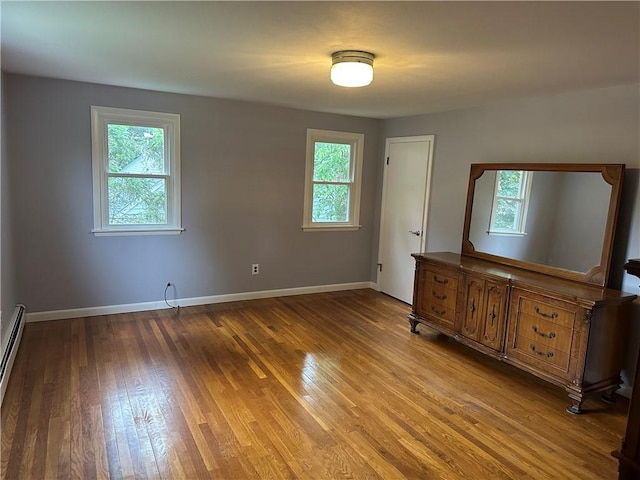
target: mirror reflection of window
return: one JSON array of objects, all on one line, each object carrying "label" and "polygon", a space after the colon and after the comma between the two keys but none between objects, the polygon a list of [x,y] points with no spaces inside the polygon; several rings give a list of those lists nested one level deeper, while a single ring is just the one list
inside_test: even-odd
[{"label": "mirror reflection of window", "polygon": [[498,170],[496,177],[492,209],[488,233],[502,235],[525,235],[526,220],[533,172],[517,170]]},{"label": "mirror reflection of window", "polygon": [[[528,268],[540,270],[550,268],[557,274],[566,278],[578,277],[582,281],[601,285],[606,282],[612,239],[612,223],[624,169],[624,165],[608,164],[495,164],[476,164],[471,170],[469,203],[462,248],[463,254],[481,257],[491,255],[507,262],[525,262]],[[514,177],[512,193],[520,191],[523,184],[528,191],[526,195],[511,195],[525,198],[527,203],[520,218],[526,221],[521,230],[527,233],[513,233],[491,232],[496,194],[508,189],[496,189],[497,178],[500,171],[501,179],[514,172],[519,174],[521,170],[527,170],[528,179]],[[511,214],[512,221],[504,223],[514,225],[516,214]]]}]

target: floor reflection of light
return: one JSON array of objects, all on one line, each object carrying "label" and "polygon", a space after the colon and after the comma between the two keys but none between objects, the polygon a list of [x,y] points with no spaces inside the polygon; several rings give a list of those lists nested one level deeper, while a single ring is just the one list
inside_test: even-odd
[{"label": "floor reflection of light", "polygon": [[303,383],[313,383],[317,381],[318,374],[317,370],[318,366],[316,359],[312,353],[306,353],[305,355],[303,367],[301,373]]}]

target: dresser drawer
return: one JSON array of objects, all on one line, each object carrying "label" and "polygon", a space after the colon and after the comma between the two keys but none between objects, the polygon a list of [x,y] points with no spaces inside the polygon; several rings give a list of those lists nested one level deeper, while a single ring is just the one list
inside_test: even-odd
[{"label": "dresser drawer", "polygon": [[434,315],[438,317],[446,323],[453,325],[455,320],[455,307],[451,308],[441,304],[439,304],[428,300],[427,305],[427,313]]},{"label": "dresser drawer", "polygon": [[573,328],[553,323],[553,322],[523,314],[520,317],[518,327],[516,334],[523,339],[524,342],[531,341],[539,345],[543,345],[562,352],[569,354],[571,350],[573,335]]},{"label": "dresser drawer", "polygon": [[561,302],[541,296],[531,296],[531,298],[523,298],[519,306],[521,314],[536,319],[544,320],[557,325],[561,325],[566,327],[573,328],[575,317],[575,308],[572,310],[570,305],[565,305]]},{"label": "dresser drawer", "polygon": [[426,294],[428,299],[428,303],[442,306],[449,310],[455,310],[456,304],[456,291],[448,288],[445,288],[437,284],[431,283],[427,283],[427,290]]},{"label": "dresser drawer", "polygon": [[530,340],[524,337],[519,337],[516,341],[514,349],[525,355],[529,355],[531,358],[553,367],[557,368],[562,372],[568,372],[571,358],[569,353],[560,351],[549,346],[533,340]]},{"label": "dresser drawer", "polygon": [[426,273],[426,277],[427,283],[444,288],[450,289],[457,292],[458,281],[457,277],[428,270]]}]

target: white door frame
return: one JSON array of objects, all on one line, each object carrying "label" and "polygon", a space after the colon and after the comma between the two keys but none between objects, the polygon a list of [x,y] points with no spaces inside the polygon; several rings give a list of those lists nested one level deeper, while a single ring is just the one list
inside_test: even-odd
[{"label": "white door frame", "polygon": [[[384,162],[388,161],[390,146],[393,143],[405,143],[425,141],[428,142],[427,165],[427,172],[425,182],[425,195],[423,209],[423,214],[420,243],[420,251],[423,252],[426,250],[427,223],[428,219],[431,184],[432,170],[435,135],[428,135],[401,137],[388,137],[385,141],[385,149]],[[384,208],[386,197],[387,169],[384,168],[381,205],[379,239],[379,245],[377,259],[377,263],[380,265],[383,246],[384,216]],[[380,291],[380,269],[376,268],[376,290]]]}]

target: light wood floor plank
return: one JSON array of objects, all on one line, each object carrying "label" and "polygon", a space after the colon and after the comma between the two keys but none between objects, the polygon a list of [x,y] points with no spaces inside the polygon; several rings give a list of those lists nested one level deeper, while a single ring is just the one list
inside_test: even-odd
[{"label": "light wood floor plank", "polygon": [[626,421],[626,400],[609,407],[595,398],[585,401],[583,416],[569,416],[564,410],[569,401],[562,390],[477,353],[424,328],[421,335],[410,334],[405,304],[370,289],[239,302],[194,307],[27,324],[2,407],[1,479],[258,479],[518,479],[599,480],[616,478],[617,464],[610,452],[619,448]]}]

